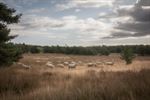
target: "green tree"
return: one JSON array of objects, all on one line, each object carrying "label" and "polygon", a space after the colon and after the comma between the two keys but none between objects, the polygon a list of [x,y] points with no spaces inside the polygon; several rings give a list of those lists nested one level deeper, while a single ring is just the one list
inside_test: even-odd
[{"label": "green tree", "polygon": [[7,28],[7,27],[9,24],[18,23],[21,16],[21,14],[17,15],[16,14],[16,10],[9,8],[4,4],[2,3],[0,3],[0,66],[8,65],[12,64],[15,60],[16,62],[20,57],[21,53],[19,48],[18,48],[13,44],[8,42],[10,41],[10,40],[15,38],[17,36],[11,36],[10,33],[10,29]]},{"label": "green tree", "polygon": [[33,53],[40,53],[40,49],[36,46],[32,46],[30,49],[30,52]]},{"label": "green tree", "polygon": [[128,47],[125,47],[122,51],[121,55],[122,59],[126,61],[126,64],[131,64],[134,57],[135,57],[132,49]]},{"label": "green tree", "polygon": [[101,56],[102,55],[109,56],[110,52],[106,46],[102,46],[101,50],[100,51]]}]

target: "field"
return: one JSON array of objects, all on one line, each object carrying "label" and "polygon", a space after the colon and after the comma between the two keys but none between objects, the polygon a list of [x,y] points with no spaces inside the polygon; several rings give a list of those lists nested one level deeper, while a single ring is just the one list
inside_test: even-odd
[{"label": "field", "polygon": [[[126,65],[124,61],[119,58],[121,57],[117,54],[112,54],[109,56],[84,56],[56,54],[25,54],[20,61],[21,63],[32,66],[30,69],[24,69],[21,65],[15,64],[8,68],[1,68],[0,73],[0,100],[150,100],[150,57],[141,57],[139,56],[134,59],[132,65]],[[65,65],[64,68],[54,67],[56,68],[49,68],[46,64],[48,61],[53,63],[56,67],[57,64],[62,64],[67,61],[68,63],[73,61],[77,63],[77,67],[73,69],[69,69]],[[95,67],[88,67],[87,64],[90,63],[95,63],[97,62],[103,62],[100,64]],[[102,63],[105,62],[114,62],[114,65],[106,65]]]}]

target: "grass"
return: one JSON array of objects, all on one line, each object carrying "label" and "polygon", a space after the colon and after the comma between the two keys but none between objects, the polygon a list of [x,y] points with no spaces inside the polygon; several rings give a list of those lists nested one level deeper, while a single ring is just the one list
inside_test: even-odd
[{"label": "grass", "polygon": [[128,71],[124,72],[111,72],[97,71],[91,70],[87,71],[83,74],[79,75],[80,74],[62,73],[58,71],[49,71],[40,73],[33,70],[29,71],[18,71],[7,68],[5,69],[1,69],[0,72],[0,100],[150,100],[150,70],[146,69],[139,72]]},{"label": "grass", "polygon": [[0,73],[0,94],[3,94],[9,92],[17,94],[21,94],[29,91],[34,88],[38,86],[39,80],[39,75],[32,73],[27,72],[23,73],[14,71],[15,70],[7,69],[0,69],[1,70]]}]

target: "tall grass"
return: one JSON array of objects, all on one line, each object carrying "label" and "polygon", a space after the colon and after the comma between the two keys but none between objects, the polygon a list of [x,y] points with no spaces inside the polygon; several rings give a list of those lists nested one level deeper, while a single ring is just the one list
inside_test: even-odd
[{"label": "tall grass", "polygon": [[[8,71],[6,74],[4,70],[4,72],[0,73],[0,90],[1,100],[150,100],[150,70],[143,70],[139,72],[130,72],[132,71],[124,72],[98,72],[91,70],[84,73],[86,74],[81,75],[71,74],[67,74],[55,72],[46,72],[39,74],[34,74],[33,72],[29,73],[17,73]],[[13,93],[11,92],[9,91],[13,91]],[[19,92],[17,91],[21,91],[21,93]],[[6,76],[5,78],[3,77]]]},{"label": "tall grass", "polygon": [[9,92],[17,94],[21,94],[29,91],[33,89],[38,86],[39,80],[39,75],[29,72],[24,72],[26,73],[19,72],[9,69],[0,69],[0,94],[3,94]]}]

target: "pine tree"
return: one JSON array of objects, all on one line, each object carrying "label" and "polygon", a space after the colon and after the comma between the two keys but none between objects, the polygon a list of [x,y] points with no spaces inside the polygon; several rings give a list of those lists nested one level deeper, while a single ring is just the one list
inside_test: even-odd
[{"label": "pine tree", "polygon": [[0,3],[0,67],[5,65],[9,65],[13,63],[13,62],[18,60],[19,59],[21,54],[20,49],[15,46],[14,44],[8,42],[10,41],[10,40],[15,38],[17,36],[11,36],[10,33],[10,28],[9,30],[7,26],[10,24],[17,23],[18,23],[21,16],[21,14],[16,15],[15,12],[16,14],[16,10],[9,8],[4,4],[2,3]]}]

